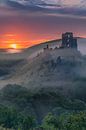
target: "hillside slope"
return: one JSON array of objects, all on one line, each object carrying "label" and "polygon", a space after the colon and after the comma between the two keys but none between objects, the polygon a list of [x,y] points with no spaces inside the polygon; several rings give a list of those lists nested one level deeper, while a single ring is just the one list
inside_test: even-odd
[{"label": "hillside slope", "polygon": [[[58,41],[56,40],[41,44],[34,46],[18,54],[0,54],[0,60],[3,65],[1,63],[0,67],[1,73],[5,75],[5,74],[8,76],[0,76],[1,80],[0,81],[1,82],[0,85],[1,88],[7,84],[14,84],[14,83],[23,85],[23,86],[33,89],[29,86],[33,86],[33,88],[36,88],[37,85],[41,86],[41,88],[43,83],[45,84],[43,86],[47,86],[45,85],[51,86],[59,84],[58,86],[67,83],[67,82],[65,81],[69,79],[65,76],[70,77],[70,74],[68,76],[66,71],[70,71],[68,73],[71,73],[73,67],[74,71],[77,67],[70,66],[68,67],[69,62],[72,62],[75,60],[73,64],[77,63],[78,62],[82,62],[82,64],[85,64],[83,60],[82,56],[79,51],[80,51],[83,51],[83,47],[85,52],[85,39],[78,38],[78,48],[80,50],[78,51],[67,49],[68,50],[62,49],[64,50],[53,50],[49,52],[43,52],[43,48],[46,47],[47,44],[51,47],[53,48],[61,44],[61,40]],[[60,55],[62,59],[62,64],[61,66],[57,64],[58,65],[50,65],[56,63],[57,59]],[[75,72],[77,73],[82,72],[82,67],[78,66],[81,68],[76,71]],[[63,79],[64,79],[62,83],[61,80]],[[69,68],[70,70],[71,71],[65,69],[68,69]],[[85,75],[85,71],[84,74],[81,75]],[[70,80],[69,83],[70,85]],[[69,63],[71,64],[73,63]],[[53,62],[55,63],[52,63]],[[84,66],[85,68],[85,65]],[[59,71],[60,70],[62,71]],[[64,77],[63,76],[64,74]],[[45,82],[46,80],[46,83]]]},{"label": "hillside slope", "polygon": [[[0,69],[3,69],[10,73],[4,75],[0,77],[0,89],[1,87],[0,96],[0,104],[10,107],[16,108],[16,109],[24,114],[29,114],[34,115],[40,124],[40,122],[48,112],[54,112],[58,115],[59,113],[71,111],[76,110],[86,110],[86,85],[85,87],[86,81],[86,58],[78,50],[74,49],[64,48],[66,49],[57,49],[47,50],[43,51],[43,46],[44,48],[46,44],[52,45],[53,49],[56,44],[57,46],[57,41],[53,41],[53,43],[45,43],[41,45],[36,46],[26,50],[20,54],[12,54],[7,60],[3,59],[3,61],[0,65]],[[38,51],[42,49],[41,53]],[[20,58],[22,54],[24,57]],[[81,42],[85,44],[85,41]],[[15,57],[17,55],[20,57]],[[59,41],[60,45],[61,41]],[[13,59],[12,61],[12,57],[14,57]]]},{"label": "hillside slope", "polygon": [[[71,49],[58,49],[54,50],[48,50],[44,52],[40,53],[40,54],[33,58],[28,59],[24,61],[19,62],[19,63],[12,67],[11,71],[10,72],[6,77],[1,80],[1,84],[5,84],[3,85],[10,84],[18,84],[23,86],[29,89],[29,91],[36,92],[41,91],[39,90],[44,89],[50,91],[55,91],[59,89],[65,90],[66,92],[64,93],[67,93],[68,90],[71,89],[71,86],[75,86],[75,82],[72,82],[76,79],[82,77],[82,78],[84,77],[85,79],[85,69],[86,71],[85,63],[86,65],[85,60],[82,55],[81,55],[79,51]],[[84,71],[83,73],[83,69],[84,67]],[[59,58],[60,56],[60,60]]]}]

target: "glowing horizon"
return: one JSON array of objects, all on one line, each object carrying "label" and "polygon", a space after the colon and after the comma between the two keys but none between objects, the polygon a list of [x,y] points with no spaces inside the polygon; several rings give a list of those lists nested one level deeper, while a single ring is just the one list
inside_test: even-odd
[{"label": "glowing horizon", "polygon": [[[44,39],[46,38],[42,39],[35,40],[35,39],[31,41],[32,40],[26,39],[28,40],[21,38],[23,37],[19,37],[19,36],[15,34],[11,34],[7,33],[9,34],[3,34],[2,40],[0,42],[0,49],[11,49],[9,48],[14,49],[22,49],[30,47],[44,42],[56,39],[60,39],[62,34],[58,35],[59,36],[55,35],[54,37],[48,38]],[[78,36],[78,34],[77,34],[78,38],[80,36],[80,37],[84,37],[85,39],[86,36],[85,35],[81,36],[83,35],[79,36],[81,35]]]},{"label": "glowing horizon", "polygon": [[[32,0],[31,1],[27,0],[28,1],[20,0],[1,0],[0,3],[0,48],[8,48],[13,44],[17,44],[17,48],[21,48],[20,49],[28,47],[47,41],[61,38],[61,34],[65,32],[73,32],[75,37],[86,37],[86,4],[85,0],[81,1],[83,0],[64,0],[39,0],[41,1],[37,0],[35,2]],[[38,5],[41,4],[41,6]]]},{"label": "glowing horizon", "polygon": [[9,49],[7,48],[20,49],[27,48],[41,43],[51,40],[52,40],[56,37],[52,38],[54,37],[50,38],[42,38],[44,39],[40,38],[42,39],[39,38],[35,40],[36,39],[31,40],[31,39],[24,38],[21,36],[18,35],[20,34],[15,34],[9,33],[11,34],[7,33],[9,34],[4,34],[1,36],[0,43],[0,49]]},{"label": "glowing horizon", "polygon": [[52,39],[43,39],[30,41],[28,40],[29,41],[20,40],[12,39],[8,39],[10,40],[0,41],[0,49],[7,49],[11,48],[16,49],[21,49],[30,47],[44,42],[51,40],[54,40]]}]

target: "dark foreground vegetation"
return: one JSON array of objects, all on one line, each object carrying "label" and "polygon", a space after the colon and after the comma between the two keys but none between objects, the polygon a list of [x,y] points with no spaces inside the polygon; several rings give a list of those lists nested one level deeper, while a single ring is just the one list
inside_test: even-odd
[{"label": "dark foreground vegetation", "polygon": [[[68,97],[59,92],[46,92],[40,91],[36,93],[32,93],[25,88],[18,85],[7,85],[7,86],[3,88],[0,92],[0,130],[86,130],[86,109],[85,86],[81,88],[80,86],[80,92],[79,90],[72,94],[72,96]],[[49,111],[46,111],[47,109],[45,111],[41,112],[40,106],[41,108],[41,101],[44,109],[48,107]],[[43,115],[41,114],[39,113],[43,113]],[[52,109],[49,108],[52,107]]]},{"label": "dark foreground vegetation", "polygon": [[19,113],[15,110],[13,109],[9,109],[5,107],[1,107],[0,110],[0,124],[2,127],[1,126],[0,130],[86,130],[86,112],[69,113],[60,115],[59,117],[54,115],[51,113],[50,113],[46,116],[45,117],[43,120],[42,124],[39,127],[36,122],[36,121],[33,117],[26,115],[28,116],[25,116]]}]

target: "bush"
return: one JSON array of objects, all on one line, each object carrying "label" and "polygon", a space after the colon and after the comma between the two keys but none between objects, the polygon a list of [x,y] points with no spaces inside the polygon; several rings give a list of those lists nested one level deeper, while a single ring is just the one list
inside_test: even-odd
[{"label": "bush", "polygon": [[9,108],[7,108],[3,106],[1,107],[0,108],[0,125],[4,127],[5,128],[13,128],[14,130],[17,129],[23,130],[27,130],[34,127],[36,123],[35,124],[35,119],[33,117],[29,116],[30,115],[25,116],[20,113],[18,113],[15,109]]},{"label": "bush", "polygon": [[42,125],[44,129],[45,130],[86,130],[86,112],[81,112],[77,113],[74,113],[66,115],[68,114],[64,115],[62,115],[59,117],[56,116],[51,113],[50,113],[45,117],[43,121],[43,125]]}]

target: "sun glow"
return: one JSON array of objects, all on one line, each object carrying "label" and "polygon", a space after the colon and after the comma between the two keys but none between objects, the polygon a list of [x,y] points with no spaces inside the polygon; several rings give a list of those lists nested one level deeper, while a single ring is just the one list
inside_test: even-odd
[{"label": "sun glow", "polygon": [[33,37],[31,36],[25,35],[24,33],[24,35],[20,33],[16,33],[18,32],[14,33],[7,33],[0,35],[0,49],[4,49],[2,48],[7,49],[12,49],[12,51],[25,49],[26,48],[30,47],[39,43],[47,41],[48,40],[44,38],[42,39],[43,38],[39,39],[33,39]]},{"label": "sun glow", "polygon": [[17,49],[18,48],[16,43],[13,44],[12,45],[11,43],[10,48],[15,49]]}]

